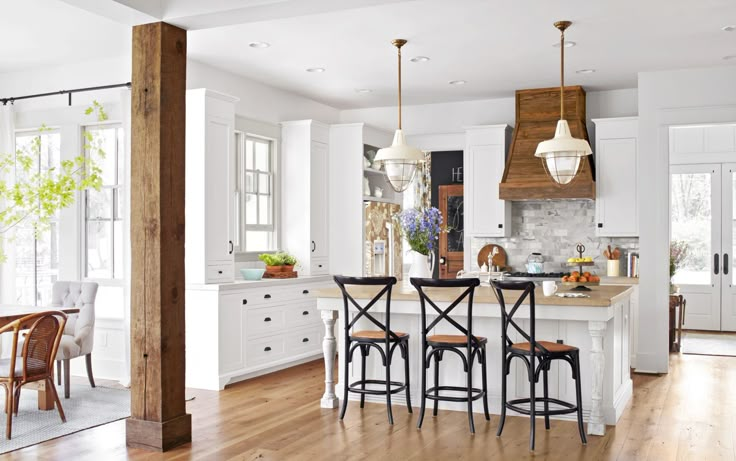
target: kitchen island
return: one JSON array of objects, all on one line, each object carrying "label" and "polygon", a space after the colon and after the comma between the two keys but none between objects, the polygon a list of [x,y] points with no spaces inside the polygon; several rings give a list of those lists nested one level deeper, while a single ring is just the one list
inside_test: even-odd
[{"label": "kitchen island", "polygon": [[[629,352],[629,325],[631,286],[596,286],[583,298],[545,297],[539,287],[536,292],[536,340],[560,341],[578,347],[580,351],[584,414],[589,435],[604,435],[606,425],[616,424],[632,395]],[[488,338],[487,357],[489,404],[492,413],[501,414],[501,315],[499,303],[488,285],[476,288],[473,312],[473,334]],[[336,351],[343,357],[343,302],[341,292],[336,287],[317,290],[318,305],[325,328],[323,344],[326,378],[321,407],[336,408],[342,393],[342,385],[335,384],[334,365]],[[391,305],[391,330],[410,333],[410,363],[411,393],[414,397],[413,405],[418,405],[420,393],[421,361],[420,309],[418,293],[406,282],[401,282],[393,289]],[[549,396],[571,402],[575,401],[575,390],[569,366],[563,362],[553,364],[549,377]],[[528,397],[529,386],[525,368],[519,360],[513,360],[512,371],[507,378],[508,399]],[[462,367],[458,358],[449,359],[441,368],[440,380],[443,385],[464,385],[463,374],[454,367]],[[426,291],[441,307],[448,304],[460,294],[460,290],[444,290],[439,297],[436,289]],[[372,287],[352,287],[351,293],[362,306],[378,292]],[[367,375],[380,379],[385,373],[378,357],[374,354],[368,357]],[[515,316],[524,329],[528,329],[529,309],[523,305]],[[370,311],[377,319],[383,320],[386,304],[378,302]],[[451,325],[443,322],[434,330],[434,334],[456,334]],[[464,325],[468,309],[460,304],[452,313]],[[403,362],[396,359],[392,365],[392,376],[403,376]],[[359,379],[360,365],[358,361],[351,364],[350,381]],[[465,404],[441,402],[440,407],[465,411]],[[517,293],[504,292],[508,309],[515,302]],[[361,319],[355,328],[375,329],[374,325]],[[384,396],[365,396],[369,401],[384,402]],[[394,396],[394,405],[403,404],[403,393]],[[344,363],[340,359],[338,380],[344,376]],[[476,372],[474,385],[480,385],[481,376]],[[575,415],[566,415],[559,418],[573,419]],[[537,395],[541,395],[541,383],[538,383]]]}]

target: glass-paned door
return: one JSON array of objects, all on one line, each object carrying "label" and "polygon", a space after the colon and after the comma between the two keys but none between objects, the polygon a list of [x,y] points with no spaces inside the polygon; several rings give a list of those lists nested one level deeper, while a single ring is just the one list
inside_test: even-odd
[{"label": "glass-paned door", "polygon": [[736,209],[736,164],[722,164],[722,173],[723,202],[722,209],[722,228],[721,232],[722,238],[721,272],[722,284],[721,331],[736,331],[736,277],[736,273],[733,269],[733,258],[736,253]]}]

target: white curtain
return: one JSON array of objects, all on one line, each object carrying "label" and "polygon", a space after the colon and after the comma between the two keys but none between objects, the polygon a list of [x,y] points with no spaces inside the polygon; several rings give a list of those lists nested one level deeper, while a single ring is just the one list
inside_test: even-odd
[{"label": "white curtain", "polygon": [[[12,245],[7,244],[7,242],[0,242],[7,257],[6,263],[0,264],[0,303],[5,304],[12,304],[15,300],[15,290],[14,257]],[[9,104],[0,106],[0,154],[4,155],[13,153],[15,149],[15,120],[13,106]],[[0,351],[10,351],[9,345],[12,339],[9,335],[3,335],[2,342],[0,342]],[[5,203],[0,200],[0,209],[5,209]],[[2,178],[8,181],[13,178]],[[7,355],[3,353],[3,358]]]},{"label": "white curtain", "polygon": [[123,129],[125,138],[124,153],[125,163],[124,161],[125,195],[125,202],[123,219],[124,225],[123,233],[124,251],[123,262],[124,260],[124,319],[125,365],[120,382],[125,386],[130,386],[130,373],[131,361],[130,357],[131,305],[131,300],[130,293],[131,283],[130,214],[130,189],[131,145],[131,91],[124,88],[121,92],[121,111],[123,123]]}]

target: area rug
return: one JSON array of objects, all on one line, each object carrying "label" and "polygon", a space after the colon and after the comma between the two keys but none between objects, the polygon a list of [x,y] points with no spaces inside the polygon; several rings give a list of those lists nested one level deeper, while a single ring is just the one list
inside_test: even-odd
[{"label": "area rug", "polygon": [[[100,387],[92,388],[88,385],[71,384],[71,398],[63,399],[63,386],[57,387],[61,399],[67,422],[62,424],[58,411],[41,411],[37,409],[37,391],[22,389],[18,416],[12,419],[12,440],[5,439],[6,416],[4,411],[0,409],[0,454],[37,444],[45,441],[125,418],[130,415],[130,395],[129,390]],[[5,393],[0,390],[0,408],[4,403]]]},{"label": "area rug", "polygon": [[682,346],[681,350],[683,354],[702,355],[729,356],[736,356],[736,334],[711,333],[703,332],[683,332]]}]

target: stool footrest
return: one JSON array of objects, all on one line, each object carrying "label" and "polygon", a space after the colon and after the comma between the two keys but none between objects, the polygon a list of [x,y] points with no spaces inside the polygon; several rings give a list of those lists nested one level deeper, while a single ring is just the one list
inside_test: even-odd
[{"label": "stool footrest", "polygon": [[[359,380],[349,384],[348,391],[353,393],[375,395],[386,395],[385,384],[386,386],[386,381],[382,380],[369,379],[367,380]],[[395,381],[391,381],[390,384],[392,387],[389,393],[394,394],[403,391],[407,387],[405,383]],[[364,384],[372,384],[384,386],[384,389],[362,389],[360,386]]]},{"label": "stool footrest", "polygon": [[[535,398],[535,405],[541,403],[555,404],[564,407],[560,409],[551,409],[547,411],[543,409],[535,409],[535,416],[542,416],[549,415],[549,416],[573,413],[578,411],[578,407],[572,403],[553,398],[547,398],[541,397],[539,398]],[[525,415],[530,415],[530,409],[519,407],[520,404],[531,404],[531,398],[508,400],[505,405],[507,408]]]},{"label": "stool footrest", "polygon": [[[428,388],[425,395],[427,399],[440,401],[463,402],[468,402],[467,391],[467,387],[455,386],[438,386],[434,387]],[[435,390],[440,391],[451,391],[462,392],[466,394],[465,396],[460,396],[434,395]],[[474,401],[483,397],[484,393],[481,389],[475,388],[471,388],[472,394],[471,400]]]}]

